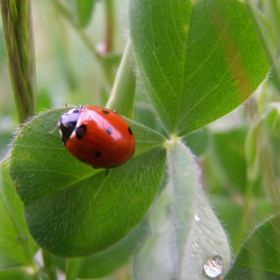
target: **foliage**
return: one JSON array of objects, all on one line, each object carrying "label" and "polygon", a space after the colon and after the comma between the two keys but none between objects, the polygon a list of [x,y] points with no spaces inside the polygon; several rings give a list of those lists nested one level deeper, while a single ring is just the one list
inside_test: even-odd
[{"label": "foliage", "polygon": [[[234,0],[192,1],[172,0],[163,5],[160,0],[132,0],[121,3],[110,0],[99,1],[55,0],[48,2],[27,0],[1,0],[3,30],[9,62],[12,90],[6,84],[0,97],[8,101],[3,109],[12,132],[17,124],[11,114],[14,105],[4,96],[13,90],[20,129],[13,141],[8,155],[2,161],[0,167],[0,207],[2,215],[0,226],[0,279],[58,279],[58,270],[62,271],[68,280],[77,278],[144,279],[210,279],[210,269],[217,279],[279,279],[279,203],[280,199],[279,178],[279,108],[280,68],[275,49],[279,52],[279,26],[280,5],[273,1],[243,2]],[[110,170],[94,169],[74,159],[62,145],[57,131],[53,131],[59,117],[65,110],[65,103],[94,104],[114,109],[126,118],[136,136],[136,150],[132,159],[122,166]],[[126,45],[115,24],[120,19],[129,32]],[[1,45],[0,50],[1,67],[7,70],[3,49]],[[33,42],[36,50],[37,93],[35,95],[35,57]],[[7,142],[0,140],[1,150],[5,150]],[[0,138],[4,140],[6,131],[2,128]]]}]

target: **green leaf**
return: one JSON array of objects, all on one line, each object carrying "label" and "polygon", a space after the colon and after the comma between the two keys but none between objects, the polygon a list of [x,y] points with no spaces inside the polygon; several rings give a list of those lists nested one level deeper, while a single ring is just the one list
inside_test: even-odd
[{"label": "green leaf", "polygon": [[0,255],[0,269],[6,270],[7,269],[21,267],[20,270],[28,270],[28,265],[32,271],[33,261],[33,257],[38,248],[28,231],[24,217],[23,205],[16,191],[9,174],[8,169],[9,158],[5,158],[1,163],[0,168],[0,211],[1,215],[0,232],[0,246],[1,250]]},{"label": "green leaf", "polygon": [[[268,20],[273,34],[273,38],[276,45],[277,51],[269,48],[269,39],[266,33],[266,29],[262,28],[262,25],[259,19],[255,18],[255,22],[256,26],[260,31],[261,37],[262,35],[263,42],[266,47],[268,56],[273,67],[273,72],[272,76],[276,79],[279,86],[280,82],[280,66],[279,61],[277,57],[280,50],[280,36],[279,38],[280,30],[280,22],[279,18],[280,10],[280,6],[278,1],[269,1],[261,0],[258,5],[261,9],[263,14],[265,15]],[[253,1],[248,1],[251,10],[255,4]]]},{"label": "green leaf", "polygon": [[33,258],[38,248],[28,231],[24,217],[24,212],[22,203],[16,192],[8,171],[9,158],[5,158],[1,163],[0,168],[0,196],[1,194],[0,205],[1,218],[0,229],[0,246],[1,250],[0,257],[0,280],[5,280],[12,279],[10,280],[25,279],[37,279],[38,267],[33,262]]},{"label": "green leaf", "polygon": [[63,110],[53,110],[36,117],[26,124],[16,138],[12,146],[10,173],[20,196],[25,205],[25,215],[30,232],[39,245],[57,255],[66,257],[85,256],[106,249],[121,239],[136,226],[142,220],[155,196],[160,184],[165,165],[165,151],[162,145],[165,140],[162,136],[151,130],[134,122],[129,122],[136,138],[136,151],[134,157],[123,166],[110,170],[108,174],[102,169],[96,170],[82,163],[70,155],[63,146],[57,133],[50,134]]},{"label": "green leaf", "polygon": [[93,11],[95,0],[76,0],[77,10],[78,17],[79,21],[81,27],[85,27],[89,24]]},{"label": "green leaf", "polygon": [[[129,261],[129,259],[135,251],[141,241],[147,234],[148,230],[147,223],[147,219],[143,219],[145,220],[121,240],[112,246],[106,249],[91,256],[85,257],[81,259],[76,258],[77,261],[80,262],[80,270],[77,277],[84,279],[95,278],[100,278],[110,274],[122,265]],[[65,270],[65,259],[61,258],[56,258],[56,262],[58,267],[63,271]]]},{"label": "green leaf", "polygon": [[150,217],[150,222],[151,234],[144,242],[136,255],[134,267],[134,272],[138,280],[145,279],[161,280],[170,279],[208,279],[204,271],[204,265],[208,259],[218,254],[223,257],[224,272],[228,270],[230,262],[230,250],[226,235],[200,188],[199,177],[199,169],[194,160],[193,156],[188,149],[181,144],[175,144],[168,154],[168,184],[158,199],[152,210]]},{"label": "green leaf", "polygon": [[[269,68],[264,51],[257,32],[248,12],[246,4],[240,1],[231,0],[195,1],[186,1],[174,0],[164,4],[158,0],[131,0],[129,22],[131,38],[135,56],[146,92],[167,131],[182,136],[203,126],[223,116],[238,106],[251,95],[266,76]],[[269,36],[269,27],[256,11],[256,17],[263,21]]]},{"label": "green leaf", "polygon": [[280,247],[280,214],[277,214],[272,217],[256,228],[252,234],[248,238],[243,245],[237,257],[233,266],[225,278],[229,280],[240,279],[280,279],[280,269],[279,265]]}]

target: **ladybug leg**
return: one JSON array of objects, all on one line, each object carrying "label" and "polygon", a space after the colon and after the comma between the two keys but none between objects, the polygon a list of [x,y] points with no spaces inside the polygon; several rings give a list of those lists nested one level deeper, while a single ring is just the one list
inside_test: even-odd
[{"label": "ladybug leg", "polygon": [[56,125],[53,130],[50,131],[49,134],[53,134],[56,130],[58,127],[58,125]]},{"label": "ladybug leg", "polygon": [[64,112],[65,114],[68,107],[68,104],[66,102],[65,104],[65,108]]},{"label": "ladybug leg", "polygon": [[114,109],[114,114],[115,112],[118,116],[120,114],[115,110]]},{"label": "ladybug leg", "polygon": [[109,169],[108,167],[108,169],[106,169],[106,171],[105,175],[107,176],[109,172],[110,167]]}]

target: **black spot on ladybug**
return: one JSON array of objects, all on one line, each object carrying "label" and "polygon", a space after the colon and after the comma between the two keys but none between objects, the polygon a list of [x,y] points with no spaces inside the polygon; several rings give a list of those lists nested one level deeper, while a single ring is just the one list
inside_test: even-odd
[{"label": "black spot on ladybug", "polygon": [[94,157],[96,158],[100,157],[102,153],[98,151],[96,152],[95,153]]},{"label": "black spot on ladybug", "polygon": [[107,115],[111,112],[108,111],[103,109],[102,112]]},{"label": "black spot on ladybug", "polygon": [[128,131],[131,136],[133,133],[129,125],[128,127]]},{"label": "black spot on ladybug", "polygon": [[112,126],[111,128],[110,126],[106,128],[106,133],[109,135],[111,135],[112,131]]},{"label": "black spot on ladybug", "polygon": [[83,125],[79,126],[79,127],[75,129],[76,134],[76,138],[80,140],[84,137],[86,130],[86,125]]}]

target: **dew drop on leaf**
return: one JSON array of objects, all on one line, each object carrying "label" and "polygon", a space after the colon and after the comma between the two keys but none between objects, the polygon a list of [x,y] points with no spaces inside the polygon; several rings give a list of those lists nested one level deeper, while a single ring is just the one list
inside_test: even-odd
[{"label": "dew drop on leaf", "polygon": [[221,256],[217,254],[208,259],[204,265],[204,270],[206,274],[209,278],[214,279],[218,278],[222,273],[223,271],[223,260]]},{"label": "dew drop on leaf", "polygon": [[199,223],[200,219],[198,215],[194,215],[194,218],[197,223],[198,221]]}]

